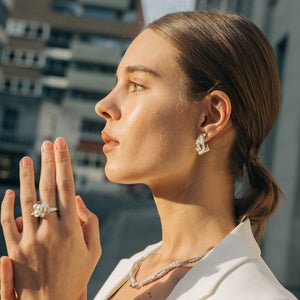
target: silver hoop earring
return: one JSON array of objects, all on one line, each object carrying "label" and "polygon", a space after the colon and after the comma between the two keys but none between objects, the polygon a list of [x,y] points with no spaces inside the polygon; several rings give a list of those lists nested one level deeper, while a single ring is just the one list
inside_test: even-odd
[{"label": "silver hoop earring", "polygon": [[196,147],[195,149],[198,153],[198,155],[201,155],[209,151],[210,150],[208,145],[206,144],[205,143],[204,138],[206,137],[206,133],[202,133],[202,135],[201,133],[196,141]]}]

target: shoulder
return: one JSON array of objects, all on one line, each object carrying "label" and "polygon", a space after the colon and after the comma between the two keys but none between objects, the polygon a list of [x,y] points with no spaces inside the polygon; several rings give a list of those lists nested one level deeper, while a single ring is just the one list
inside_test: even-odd
[{"label": "shoulder", "polygon": [[273,300],[297,300],[289,291],[282,286],[261,257],[245,262],[233,269],[221,279],[215,288],[215,291],[212,296],[208,299],[212,300],[217,299],[227,299],[225,295],[230,296],[230,300],[236,300],[240,299],[249,300],[266,300],[264,299]]}]

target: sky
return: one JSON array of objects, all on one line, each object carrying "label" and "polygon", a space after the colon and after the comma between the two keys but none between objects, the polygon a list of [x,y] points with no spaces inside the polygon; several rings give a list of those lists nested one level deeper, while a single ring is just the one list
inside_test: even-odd
[{"label": "sky", "polygon": [[180,11],[194,10],[196,0],[142,0],[143,13],[145,21],[145,24],[148,24],[158,18],[168,13]]}]

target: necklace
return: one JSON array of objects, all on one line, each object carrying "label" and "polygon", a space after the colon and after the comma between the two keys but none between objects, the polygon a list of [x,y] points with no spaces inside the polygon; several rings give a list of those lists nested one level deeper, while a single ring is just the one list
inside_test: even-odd
[{"label": "necklace", "polygon": [[135,278],[136,275],[141,266],[142,262],[143,261],[149,256],[153,254],[155,254],[159,252],[159,250],[155,251],[143,256],[136,261],[134,263],[131,269],[130,274],[130,287],[139,289],[140,288],[152,282],[161,278],[167,274],[167,273],[176,268],[187,264],[194,263],[198,261],[205,256],[210,252],[210,250],[201,255],[200,256],[185,260],[179,260],[172,263],[168,266],[156,272],[144,280],[140,282],[138,282]]}]

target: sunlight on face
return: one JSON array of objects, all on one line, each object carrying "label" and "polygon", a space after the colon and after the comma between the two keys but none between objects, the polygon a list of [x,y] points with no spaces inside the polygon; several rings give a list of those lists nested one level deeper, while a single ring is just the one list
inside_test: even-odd
[{"label": "sunlight on face", "polygon": [[[107,146],[106,156],[107,160],[105,170],[109,180],[124,183],[148,183],[158,180],[168,180],[173,176],[184,173],[185,169],[189,168],[197,155],[194,149],[195,141],[197,134],[197,123],[199,112],[199,105],[182,98],[182,74],[176,61],[177,50],[165,39],[150,29],[146,29],[132,43],[125,54],[117,70],[117,84],[111,93],[96,105],[96,112],[105,117],[107,121],[104,132],[115,140],[111,147]],[[107,138],[107,145],[111,144]]]}]

